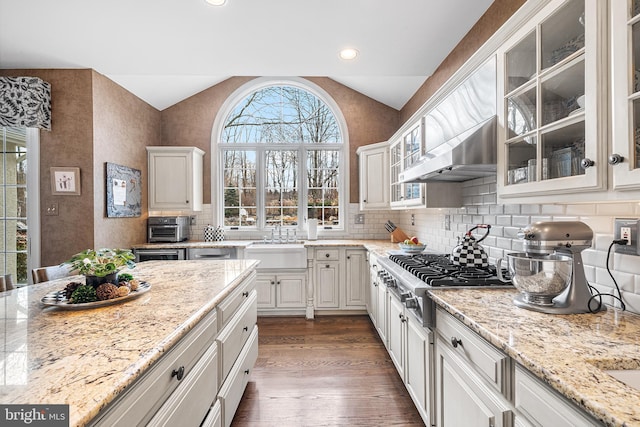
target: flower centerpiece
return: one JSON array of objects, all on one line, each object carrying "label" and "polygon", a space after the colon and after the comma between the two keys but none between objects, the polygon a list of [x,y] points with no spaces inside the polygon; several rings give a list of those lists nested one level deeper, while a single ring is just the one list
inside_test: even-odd
[{"label": "flower centerpiece", "polygon": [[102,283],[117,283],[117,275],[120,268],[126,266],[130,268],[135,267],[134,256],[131,250],[102,248],[94,250],[88,249],[76,254],[67,261],[63,263],[69,265],[74,270],[85,276],[87,285],[97,286]]}]

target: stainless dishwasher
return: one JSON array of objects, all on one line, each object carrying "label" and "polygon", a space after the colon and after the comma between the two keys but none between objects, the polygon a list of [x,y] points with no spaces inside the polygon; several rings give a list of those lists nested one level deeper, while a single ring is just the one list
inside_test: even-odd
[{"label": "stainless dishwasher", "polygon": [[237,259],[237,248],[231,247],[226,247],[222,248],[187,248],[187,260],[212,260],[233,259]]}]

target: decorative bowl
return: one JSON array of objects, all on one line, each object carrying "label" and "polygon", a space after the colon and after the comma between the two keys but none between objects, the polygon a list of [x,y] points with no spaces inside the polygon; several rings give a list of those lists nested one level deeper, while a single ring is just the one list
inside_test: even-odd
[{"label": "decorative bowl", "polygon": [[424,251],[426,247],[426,244],[411,244],[399,243],[399,246],[402,251],[406,253],[420,253]]},{"label": "decorative bowl", "polygon": [[572,276],[572,257],[565,255],[553,254],[507,253],[508,267],[512,282],[517,289],[522,293],[525,301],[540,305],[553,305],[552,299],[562,293],[570,285]]}]

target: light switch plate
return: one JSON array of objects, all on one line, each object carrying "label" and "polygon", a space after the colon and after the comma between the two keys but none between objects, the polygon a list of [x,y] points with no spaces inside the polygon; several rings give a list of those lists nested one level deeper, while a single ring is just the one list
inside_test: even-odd
[{"label": "light switch plate", "polygon": [[638,238],[640,230],[640,220],[636,218],[616,218],[614,225],[614,239],[627,239],[628,241],[627,245],[615,245],[615,252],[632,255],[640,255],[640,242]]},{"label": "light switch plate", "polygon": [[47,205],[45,213],[46,216],[57,216],[59,215],[58,210],[58,203],[51,203]]}]

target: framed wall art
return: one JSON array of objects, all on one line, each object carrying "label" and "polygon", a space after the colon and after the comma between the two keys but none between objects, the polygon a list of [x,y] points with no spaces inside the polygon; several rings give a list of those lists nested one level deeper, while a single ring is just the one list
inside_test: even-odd
[{"label": "framed wall art", "polygon": [[51,181],[52,195],[81,195],[80,169],[76,167],[50,167]]},{"label": "framed wall art", "polygon": [[126,166],[110,163],[106,163],[106,184],[107,206],[107,217],[139,217],[141,214],[141,171]]}]

